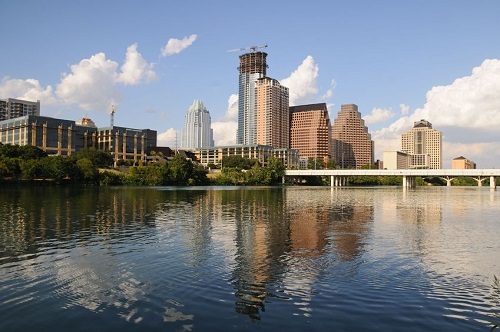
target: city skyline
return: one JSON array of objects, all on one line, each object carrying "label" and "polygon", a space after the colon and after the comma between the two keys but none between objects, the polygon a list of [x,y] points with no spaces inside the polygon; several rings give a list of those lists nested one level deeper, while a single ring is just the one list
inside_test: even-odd
[{"label": "city skyline", "polygon": [[[496,1],[425,1],[414,3],[356,1],[347,3],[301,2],[271,3],[263,2],[242,3],[237,8],[224,1],[212,4],[171,1],[167,3],[152,1],[146,6],[136,3],[88,1],[84,3],[52,1],[45,4],[25,0],[13,2],[1,1],[0,7],[4,16],[0,23],[0,32],[6,46],[0,54],[0,98],[15,98],[41,101],[41,115],[76,120],[88,116],[100,127],[109,125],[110,104],[116,104],[115,125],[157,130],[159,145],[175,146],[175,133],[180,134],[185,111],[194,99],[202,100],[211,113],[216,145],[234,144],[236,135],[238,90],[238,56],[247,52],[250,46],[267,44],[269,75],[290,89],[290,106],[326,102],[332,120],[342,104],[357,103],[375,144],[375,159],[381,159],[384,150],[400,150],[400,135],[412,127],[414,121],[426,119],[443,134],[443,168],[449,168],[454,157],[463,156],[477,163],[478,168],[500,167],[500,72],[500,46],[496,41],[500,25],[496,17],[500,4]],[[265,4],[265,9],[250,23],[244,23],[241,14]],[[238,52],[227,52],[235,48],[245,48]]]}]

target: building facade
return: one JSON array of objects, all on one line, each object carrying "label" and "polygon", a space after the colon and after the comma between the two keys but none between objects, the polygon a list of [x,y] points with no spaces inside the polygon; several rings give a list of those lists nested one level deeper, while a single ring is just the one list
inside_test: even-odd
[{"label": "building facade", "polygon": [[239,78],[239,89],[238,112],[238,125],[236,143],[246,145],[255,145],[257,141],[257,125],[256,102],[256,84],[257,80],[266,76],[267,64],[266,59],[268,54],[264,52],[253,52],[240,55]]},{"label": "building facade", "polygon": [[393,170],[396,169],[409,169],[410,157],[407,153],[401,151],[384,151],[383,156],[383,169]]},{"label": "building facade", "polygon": [[86,118],[78,123],[74,121],[34,115],[28,115],[7,120],[0,121],[0,143],[24,146],[27,145],[36,146],[50,155],[69,156],[78,151],[85,148],[96,148],[111,153],[115,161],[122,160],[146,160],[146,155],[150,149],[156,146],[157,138],[157,132],[149,129],[134,129],[118,127],[97,128],[91,119]]},{"label": "building facade", "polygon": [[409,168],[417,168],[442,169],[442,133],[432,128],[432,124],[428,121],[422,119],[422,120],[414,122],[414,127],[410,130],[402,134],[401,141],[401,150],[409,154],[411,159]]},{"label": "building facade", "polygon": [[290,120],[290,148],[298,150],[302,159],[322,159],[326,164],[331,158],[331,125],[327,108],[325,103],[314,104],[294,106],[289,108]]},{"label": "building facade", "polygon": [[211,118],[209,112],[200,100],[195,100],[186,113],[185,118],[184,127],[182,132],[181,147],[185,149],[193,150],[201,148],[208,148],[214,146],[213,135],[213,131],[211,127]]},{"label": "building facade", "polygon": [[256,143],[260,145],[268,145],[274,148],[289,148],[289,93],[288,88],[281,85],[277,80],[266,77],[256,80],[256,113],[257,117],[256,136]]},{"label": "building facade", "polygon": [[145,129],[136,129],[113,126],[114,127],[105,127],[97,129],[97,149],[110,152],[116,164],[120,160],[130,160],[135,162],[140,161],[146,161],[146,154],[157,145],[157,133],[155,130]]},{"label": "building facade", "polygon": [[462,156],[455,158],[452,160],[451,167],[453,169],[476,169],[476,163],[473,161],[466,158]]},{"label": "building facade", "polygon": [[28,115],[14,118],[8,120],[0,121],[0,143],[24,146],[27,145],[36,146],[50,155],[68,156],[81,149],[89,147],[95,147],[97,143],[97,128],[93,127],[78,125],[73,121],[33,115]]},{"label": "building facade", "polygon": [[374,143],[362,118],[357,105],[352,104],[341,105],[341,109],[336,118],[332,127],[332,154],[335,161],[340,168],[360,168],[364,166],[372,166],[374,162]]},{"label": "building facade", "polygon": [[0,121],[11,119],[15,118],[29,115],[33,115],[40,116],[40,101],[35,102],[17,99],[11,98],[6,99],[0,99]]},{"label": "building facade", "polygon": [[282,148],[274,149],[273,147],[265,145],[235,145],[233,146],[222,146],[195,150],[195,156],[199,163],[205,166],[212,164],[222,166],[222,158],[228,156],[240,156],[244,158],[255,159],[259,161],[260,165],[266,166],[270,157],[274,157],[282,160],[286,168],[298,168],[299,156],[298,150]]}]

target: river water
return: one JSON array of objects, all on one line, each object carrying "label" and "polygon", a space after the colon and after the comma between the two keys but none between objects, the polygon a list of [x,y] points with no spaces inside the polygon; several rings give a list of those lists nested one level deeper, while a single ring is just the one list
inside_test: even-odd
[{"label": "river water", "polygon": [[494,281],[500,274],[500,193],[487,188],[469,187],[420,187],[412,191],[396,187],[358,188],[302,187],[202,187],[100,188],[40,187],[28,188],[2,185],[0,189],[0,331],[376,331],[487,331],[500,322],[500,286]]}]

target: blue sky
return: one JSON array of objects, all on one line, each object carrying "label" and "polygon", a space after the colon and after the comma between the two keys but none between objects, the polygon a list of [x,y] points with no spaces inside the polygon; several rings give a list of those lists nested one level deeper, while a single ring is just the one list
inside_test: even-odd
[{"label": "blue sky", "polygon": [[422,118],[430,121],[434,128],[443,132],[443,167],[450,167],[452,158],[462,155],[477,162],[480,168],[500,168],[500,1],[495,0],[339,1],[312,0],[308,1],[191,1],[124,1],[0,0],[0,39],[2,43],[0,55],[0,98],[40,99],[42,115],[77,120],[88,115],[99,126],[108,126],[111,104],[116,105],[115,125],[158,130],[160,144],[174,146],[176,133],[179,141],[185,113],[195,99],[201,99],[211,113],[216,145],[227,145],[235,142],[239,55],[243,52],[227,52],[232,49],[267,44],[268,76],[279,80],[290,89],[290,102],[295,105],[322,102],[328,103],[331,120],[335,119],[341,104],[356,103],[375,142],[375,157],[381,159],[384,150],[400,150],[400,134],[412,128],[413,122]]}]

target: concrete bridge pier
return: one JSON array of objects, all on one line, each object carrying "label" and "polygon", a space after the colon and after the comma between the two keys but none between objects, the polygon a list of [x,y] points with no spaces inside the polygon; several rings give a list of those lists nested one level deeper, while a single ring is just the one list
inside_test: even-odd
[{"label": "concrete bridge pier", "polygon": [[496,178],[494,176],[490,176],[490,188],[492,189],[496,189]]},{"label": "concrete bridge pier", "polygon": [[403,188],[406,189],[414,189],[416,186],[416,178],[415,176],[411,176],[403,175]]},{"label": "concrete bridge pier", "polygon": [[480,176],[479,176],[476,178],[473,179],[476,180],[478,188],[479,187],[483,186],[482,185],[482,182],[487,178],[484,178]]},{"label": "concrete bridge pier", "polygon": [[451,186],[451,181],[455,179],[456,178],[449,177],[451,176],[447,176],[445,177],[441,177],[441,179],[445,180],[447,184],[447,186]]},{"label": "concrete bridge pier", "polygon": [[330,186],[333,187],[340,187],[348,185],[348,177],[344,176],[330,176]]}]

